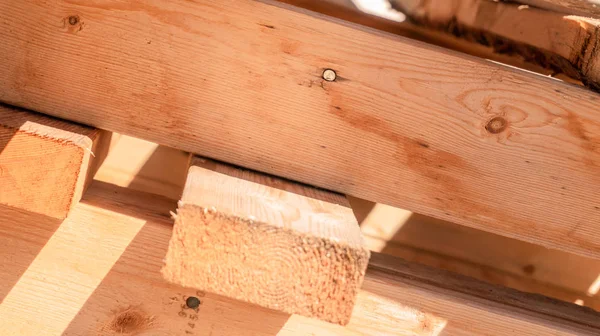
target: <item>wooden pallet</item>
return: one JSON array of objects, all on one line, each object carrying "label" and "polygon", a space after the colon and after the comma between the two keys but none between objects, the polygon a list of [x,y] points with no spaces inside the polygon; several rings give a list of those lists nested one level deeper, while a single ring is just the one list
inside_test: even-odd
[{"label": "wooden pallet", "polygon": [[[518,5],[463,0],[441,15],[427,2],[396,0],[413,22],[401,25],[362,15],[343,1],[316,4],[304,1],[157,1],[147,3],[57,1],[53,3],[0,1],[0,40],[5,56],[0,64],[0,101],[8,105],[0,106],[0,271],[0,330],[7,334],[82,335],[154,334],[167,335],[288,335],[589,334],[600,334],[600,315],[593,285],[600,249],[598,245],[600,140],[599,95],[573,81],[595,88],[595,19],[574,18],[539,8],[517,14],[548,19],[547,25],[523,35],[502,20],[492,29],[469,16],[469,8],[496,8],[502,13],[518,11]],[[570,64],[569,83],[487,61],[390,33],[396,32],[460,50],[544,72],[523,55],[501,54],[431,29],[448,25],[448,17],[458,18],[461,25],[521,44]],[[394,225],[409,211],[465,226],[456,235],[432,219],[414,233]],[[364,198],[392,211],[379,217],[375,208],[367,215],[359,213],[365,202],[347,195]],[[353,23],[329,16],[335,8],[341,9]],[[563,271],[543,257],[571,265],[572,271]],[[540,33],[554,29],[569,33],[557,37]],[[24,14],[37,25],[23,25],[18,21]],[[320,14],[289,5],[318,9]]]}]

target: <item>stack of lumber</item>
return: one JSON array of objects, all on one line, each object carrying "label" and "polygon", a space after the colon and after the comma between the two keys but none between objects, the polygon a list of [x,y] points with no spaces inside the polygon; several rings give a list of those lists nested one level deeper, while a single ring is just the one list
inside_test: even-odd
[{"label": "stack of lumber", "polygon": [[[315,5],[305,1],[157,1],[145,2],[59,0],[52,2],[0,1],[0,115],[0,311],[0,330],[9,335],[163,334],[168,335],[361,335],[516,334],[599,335],[600,313],[590,308],[536,294],[540,293],[571,301],[584,290],[538,276],[531,260],[519,268],[528,276],[515,275],[514,266],[490,266],[496,273],[512,276],[519,291],[471,271],[486,265],[485,254],[468,258],[469,243],[455,251],[436,247],[435,238],[406,242],[408,216],[395,224],[378,219],[375,211],[361,216],[359,198],[467,227],[462,236],[529,251],[550,248],[549,256],[600,259],[600,211],[600,124],[596,61],[596,19],[556,11],[572,3],[537,1],[540,8],[486,1],[394,1],[411,22],[397,33],[388,22],[366,16],[364,25],[343,17],[361,15],[342,1],[334,0],[319,14],[289,4]],[[532,63],[581,81],[587,88],[410,39],[389,32],[445,40],[444,33],[492,47],[494,53]],[[449,272],[441,260],[459,260],[453,265],[479,280]],[[134,141],[140,137],[144,146],[119,147],[120,141]],[[346,9],[338,18],[326,12],[332,8]],[[596,308],[595,299],[578,302]],[[127,165],[137,160],[144,166]]]}]

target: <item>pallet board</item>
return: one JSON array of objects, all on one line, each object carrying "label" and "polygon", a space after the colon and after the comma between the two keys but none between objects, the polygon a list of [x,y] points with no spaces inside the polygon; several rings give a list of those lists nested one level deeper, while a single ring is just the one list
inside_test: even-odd
[{"label": "pallet board", "polygon": [[500,53],[516,54],[534,63],[547,67],[557,73],[564,73],[570,77],[578,79],[595,90],[600,91],[600,57],[597,52],[600,47],[600,37],[598,33],[600,26],[600,20],[579,16],[566,16],[561,13],[510,3],[496,2],[488,0],[435,0],[431,1],[419,0],[394,0],[394,4],[405,12],[414,21],[422,25],[442,30],[462,38],[486,45],[491,46]]},{"label": "pallet board", "polygon": [[[107,129],[157,142],[253,169],[523,240],[592,257],[600,257],[599,229],[593,224],[600,222],[599,187],[600,95],[550,79],[518,71],[273,2],[157,1],[153,4],[59,0],[50,4],[33,1],[0,1],[0,43],[5,51],[0,62],[0,100]],[[333,68],[339,77],[334,83],[321,80],[323,68]],[[36,24],[22,24],[23,15]]]},{"label": "pallet board", "polygon": [[[562,251],[549,249],[529,243],[501,236],[410,212],[405,210],[350,197],[349,201],[359,223],[369,249],[399,257],[408,261],[419,263],[465,275],[490,283],[528,292],[537,293],[569,302],[576,302],[595,309],[600,309],[600,299],[595,288],[600,282],[600,260],[587,258]],[[165,196],[178,201],[181,197],[189,164],[188,153],[127,136],[121,136],[117,145],[111,151],[94,179],[133,189]]]},{"label": "pallet board", "polygon": [[[0,255],[5,262],[0,270],[3,279],[13,280],[0,282],[0,329],[7,334],[30,335],[108,335],[133,334],[230,336],[237,335],[434,335],[441,332],[451,334],[506,334],[506,330],[523,335],[598,335],[598,313],[576,306],[493,286],[469,279],[374,254],[349,325],[345,327],[295,315],[291,316],[222,297],[168,284],[163,280],[160,272],[172,230],[172,222],[167,212],[177,207],[174,201],[95,181],[65,222],[0,206]],[[198,297],[202,304],[196,309],[187,308],[184,301],[191,296]]]},{"label": "pallet board", "polygon": [[363,281],[370,254],[353,213],[345,196],[194,156],[191,162],[183,195],[177,210],[174,229],[163,273],[166,279],[177,284],[227,296],[232,298],[288,313],[314,317],[330,322],[346,325],[349,321],[358,291]]},{"label": "pallet board", "polygon": [[600,299],[597,295],[600,283],[600,260],[588,258],[558,250],[547,249],[537,245],[497,235],[487,232],[413,213],[406,210],[378,204],[350,197],[349,200],[359,222],[368,247],[373,251],[395,256],[413,262],[458,273],[490,283],[515,289],[526,292],[536,293],[600,310]]},{"label": "pallet board", "polygon": [[58,218],[65,218],[70,210],[79,200],[106,153],[107,142],[111,135],[107,132],[3,105],[0,105],[0,203]]},{"label": "pallet board", "polygon": [[527,4],[533,6],[567,14],[572,14],[593,17],[600,17],[600,5],[597,0],[519,0],[520,3]]}]

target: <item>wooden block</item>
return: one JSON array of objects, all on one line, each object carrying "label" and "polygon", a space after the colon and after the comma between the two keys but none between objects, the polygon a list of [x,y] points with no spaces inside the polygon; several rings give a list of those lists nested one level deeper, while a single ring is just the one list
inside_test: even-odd
[{"label": "wooden block", "polygon": [[174,231],[163,272],[166,279],[177,284],[223,295],[288,313],[320,318],[333,323],[348,324],[359,288],[362,284],[369,256],[353,212],[344,196],[196,157],[192,161],[182,199],[177,210]]},{"label": "wooden block", "polygon": [[[103,146],[110,137],[106,132],[53,118],[3,105],[0,105],[0,203],[57,218],[65,218],[72,207],[78,202],[104,154]],[[99,154],[96,159],[93,153]]]},{"label": "wooden block", "polygon": [[[152,4],[116,1],[57,0],[53,2],[24,1],[2,1],[0,16],[0,44],[3,49],[0,64],[0,101],[159,143],[270,174],[405,209],[548,247],[600,258],[600,179],[597,172],[600,165],[600,94],[548,78],[527,73],[271,1],[212,1],[156,0]],[[337,80],[330,83],[321,78],[325,68],[336,70]],[[25,12],[29,21],[41,24],[22,24]]]},{"label": "wooden block", "polygon": [[[508,333],[518,335],[598,335],[600,313],[570,304],[487,284],[374,253],[349,324],[345,327],[296,315],[284,314],[220,296],[170,284],[163,279],[160,272],[172,232],[172,222],[166,213],[177,205],[170,200],[110,185],[95,182],[67,219],[62,222],[0,206],[0,242],[0,256],[4,261],[0,271],[0,301],[0,330],[7,335],[121,335],[274,336],[336,335],[343,336],[378,335],[504,335]],[[185,300],[190,297],[199,297],[201,305],[194,309],[186,307]]]}]

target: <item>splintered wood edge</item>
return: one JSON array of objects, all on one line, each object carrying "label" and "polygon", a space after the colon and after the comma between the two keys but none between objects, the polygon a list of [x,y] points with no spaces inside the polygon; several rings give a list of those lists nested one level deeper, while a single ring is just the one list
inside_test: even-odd
[{"label": "splintered wood edge", "polygon": [[[70,203],[67,208],[69,210],[80,200],[85,190],[91,181],[93,176],[99,165],[107,153],[102,147],[109,145],[101,142],[104,140],[110,141],[111,132],[109,132],[44,115],[34,112],[2,104],[0,104],[0,127],[14,130],[18,133],[24,133],[42,139],[69,146],[75,146],[82,149],[80,168],[76,181]],[[103,157],[95,160],[95,151],[104,151]]]},{"label": "splintered wood edge", "polygon": [[[200,158],[192,160],[183,198],[177,210],[173,234],[162,273],[167,280],[181,285],[211,292],[292,314],[298,314],[344,325],[349,322],[358,292],[363,282],[370,255],[348,201],[344,196],[296,183]],[[230,199],[237,200],[236,205],[247,203],[258,207],[257,217],[244,213],[236,213],[234,208],[227,208],[226,204]],[[298,216],[278,223],[278,217],[268,214],[294,209]],[[261,210],[262,203],[270,200],[263,197],[263,191],[274,197],[283,204],[275,209],[266,206]],[[334,213],[320,217],[321,207]]]},{"label": "splintered wood edge", "polygon": [[90,153],[92,152],[93,141],[98,135],[100,131],[97,129],[39,114],[35,112],[25,110],[6,105],[0,105],[0,125],[18,132],[22,132],[61,143],[70,144],[77,146]]}]

